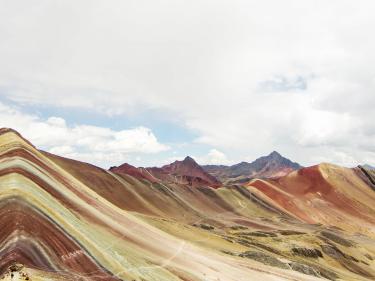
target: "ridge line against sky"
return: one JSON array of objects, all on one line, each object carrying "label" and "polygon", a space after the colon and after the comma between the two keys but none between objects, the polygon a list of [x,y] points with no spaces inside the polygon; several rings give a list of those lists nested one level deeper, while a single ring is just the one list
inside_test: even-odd
[{"label": "ridge line against sky", "polygon": [[13,127],[40,148],[61,155],[92,163],[106,168],[126,162],[139,166],[152,166],[164,164],[191,154],[200,164],[231,164],[243,161],[251,161],[274,150],[304,166],[325,162],[349,166],[366,163],[375,166],[375,67],[375,38],[371,37],[375,20],[372,14],[375,5],[373,1],[260,1],[167,1],[100,1],[15,0],[0,2],[0,127]]}]

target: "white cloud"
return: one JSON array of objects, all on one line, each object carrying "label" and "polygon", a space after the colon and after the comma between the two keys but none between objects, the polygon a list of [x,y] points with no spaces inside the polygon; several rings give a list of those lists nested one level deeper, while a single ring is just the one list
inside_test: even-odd
[{"label": "white cloud", "polygon": [[[304,164],[312,164],[322,158],[341,164],[367,161],[374,165],[375,117],[375,76],[373,68],[375,61],[375,38],[371,37],[375,20],[372,13],[375,5],[371,0],[358,2],[353,0],[319,1],[277,0],[255,1],[234,0],[168,1],[68,1],[13,1],[3,2],[0,11],[0,34],[2,41],[0,48],[0,95],[23,104],[39,104],[63,107],[76,107],[111,115],[142,114],[149,109],[157,109],[200,135],[197,141],[215,147],[233,159],[255,158],[275,149]],[[103,129],[83,128],[74,130],[75,134],[81,134],[80,129],[96,136],[80,139],[80,146],[90,145],[103,149],[92,144],[111,135],[108,147],[115,147],[121,140],[121,133],[115,136]],[[59,120],[51,120],[55,129],[47,139],[56,141],[58,146],[64,146],[69,140],[60,137],[64,130]],[[45,142],[43,134],[38,134],[37,141]],[[148,144],[140,144],[146,150]],[[44,123],[39,127],[52,126]],[[348,157],[336,157],[343,154]]]},{"label": "white cloud", "polygon": [[222,152],[216,149],[211,149],[207,154],[199,157],[196,157],[196,161],[200,164],[203,165],[207,165],[211,164],[216,165],[220,165],[233,164],[233,162],[229,161],[226,155]]},{"label": "white cloud", "polygon": [[17,108],[13,108],[4,104],[0,103],[0,127],[10,127],[19,131],[26,138],[38,147],[53,153],[75,159],[85,161],[105,167],[110,165],[123,163],[130,154],[152,154],[164,151],[170,149],[166,145],[159,143],[157,139],[150,129],[143,127],[138,127],[126,130],[116,131],[102,127],[83,125],[68,126],[63,118],[55,117],[51,117],[46,120],[27,114],[20,112]]}]

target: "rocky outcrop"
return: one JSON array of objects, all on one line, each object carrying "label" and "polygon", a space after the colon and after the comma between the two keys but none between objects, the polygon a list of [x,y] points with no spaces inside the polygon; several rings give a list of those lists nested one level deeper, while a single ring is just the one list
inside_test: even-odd
[{"label": "rocky outcrop", "polygon": [[321,251],[317,249],[299,248],[292,248],[291,250],[293,254],[293,255],[304,256],[302,257],[313,258],[322,258],[323,256]]},{"label": "rocky outcrop", "polygon": [[350,247],[353,246],[353,242],[349,241],[350,240],[345,239],[338,235],[331,232],[326,231],[322,231],[321,234],[324,237],[334,242],[346,247]]},{"label": "rocky outcrop", "polygon": [[322,277],[319,271],[313,267],[303,264],[296,262],[293,262],[289,263],[289,265],[292,270],[300,272],[304,274],[318,277]]},{"label": "rocky outcrop", "polygon": [[242,253],[238,256],[245,258],[252,259],[267,265],[276,267],[284,269],[289,269],[289,268],[288,264],[285,263],[274,257],[267,254],[260,252],[252,251],[249,251]]}]

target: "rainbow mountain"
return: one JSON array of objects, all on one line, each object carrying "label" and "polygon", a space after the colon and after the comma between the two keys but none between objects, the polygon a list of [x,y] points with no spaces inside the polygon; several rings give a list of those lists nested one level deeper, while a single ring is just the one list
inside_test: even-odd
[{"label": "rainbow mountain", "polygon": [[330,164],[322,164],[310,167],[298,167],[276,177],[254,177],[245,181],[228,183],[216,178],[190,158],[159,168],[138,168],[126,165],[107,170],[85,163],[65,158],[39,150],[13,129],[0,129],[0,272],[2,280],[97,280],[164,281],[335,280],[375,280],[375,179],[373,172],[362,166],[350,169]]}]

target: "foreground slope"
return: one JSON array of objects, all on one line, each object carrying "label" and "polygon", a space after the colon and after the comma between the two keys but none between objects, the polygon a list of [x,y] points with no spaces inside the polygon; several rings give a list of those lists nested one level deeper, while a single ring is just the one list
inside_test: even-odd
[{"label": "foreground slope", "polygon": [[296,274],[289,271],[271,274],[267,273],[268,269],[252,265],[247,261],[238,261],[229,256],[223,255],[180,239],[154,227],[107,200],[56,164],[13,131],[2,130],[0,135],[1,159],[0,196],[1,228],[1,251],[0,268],[5,274],[10,265],[21,263],[26,269],[30,268],[39,271],[38,276],[45,274],[45,279],[86,280],[246,280],[249,274],[260,280],[276,280],[275,276],[285,279]]},{"label": "foreground slope", "polygon": [[[373,192],[356,171],[349,170],[332,178],[330,174],[321,173],[324,179],[328,179],[333,195],[340,191],[352,201],[342,201],[354,206],[348,210],[332,196],[319,196],[324,208],[332,205],[352,220],[345,223],[333,218],[338,214],[333,212],[331,219],[328,209],[324,213],[327,218],[318,220],[308,212],[303,213],[304,196],[322,191],[307,192],[310,179],[304,174],[290,175],[277,181],[261,180],[268,188],[264,188],[254,180],[245,186],[236,185],[213,188],[207,185],[190,185],[189,182],[156,180],[122,171],[107,171],[91,165],[39,151],[15,132],[10,130],[0,130],[0,269],[5,279],[13,277],[35,280],[175,280],[193,281],[219,280],[223,281],[262,280],[372,280],[374,276],[375,252],[371,202],[373,198],[366,188]],[[349,226],[357,221],[364,227],[359,229]],[[347,188],[360,188],[353,195]],[[296,191],[296,183],[307,187]],[[272,192],[281,188],[286,188],[281,194]],[[361,203],[364,196],[369,197]],[[349,180],[349,184],[340,186]]]}]

